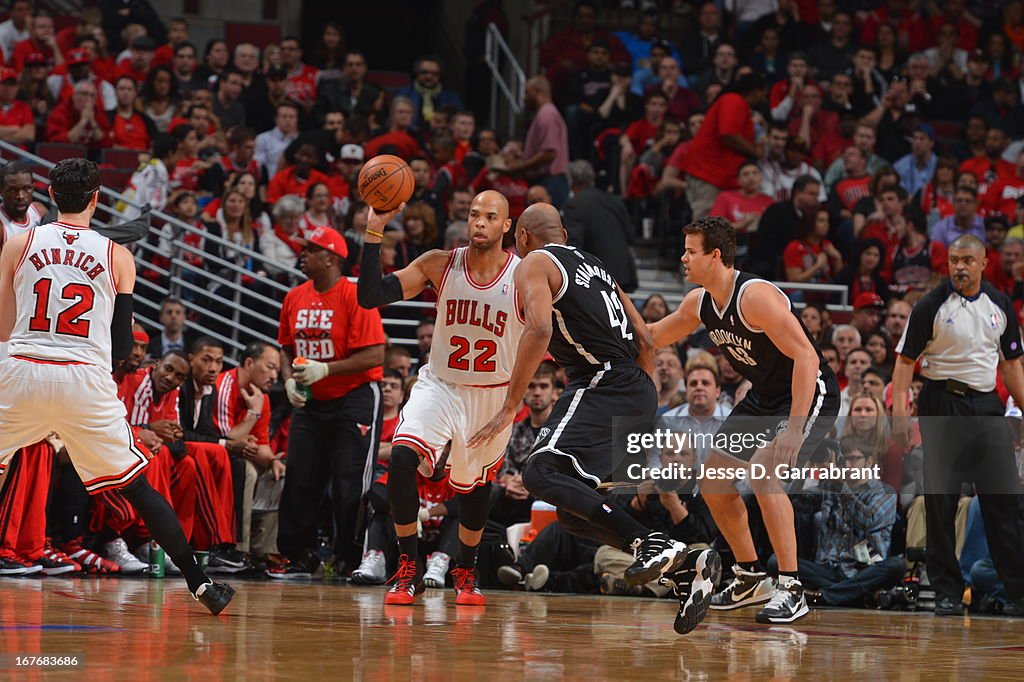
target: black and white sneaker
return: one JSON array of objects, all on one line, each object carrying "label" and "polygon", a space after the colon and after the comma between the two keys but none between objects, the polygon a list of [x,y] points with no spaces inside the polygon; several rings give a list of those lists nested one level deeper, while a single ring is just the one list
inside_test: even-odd
[{"label": "black and white sneaker", "polygon": [[[803,587],[799,580],[781,578],[776,582],[777,590],[766,605],[756,614],[756,621],[760,623],[791,623],[805,616],[810,612],[805,598]],[[785,580],[785,585],[781,582]]]},{"label": "black and white sneaker", "polygon": [[732,569],[734,577],[727,587],[714,595],[711,600],[710,605],[711,610],[730,610],[766,602],[770,600],[775,591],[775,585],[766,573],[747,571],[735,564]]},{"label": "black and white sneaker", "polygon": [[213,615],[217,615],[225,609],[235,593],[234,588],[227,584],[214,582],[211,581],[200,586],[192,596],[198,601],[204,605]]},{"label": "black and white sneaker", "polygon": [[663,574],[676,570],[684,561],[686,554],[686,545],[680,542],[673,541],[668,535],[658,532],[653,532],[642,538],[637,538],[633,543],[634,556],[635,562],[624,572],[624,578],[627,584],[632,586],[645,584],[657,579]]},{"label": "black and white sneaker", "polygon": [[225,544],[211,548],[208,558],[207,569],[208,573],[238,573],[250,569],[251,565],[246,558],[234,545]]},{"label": "black and white sneaker", "polygon": [[689,550],[681,567],[673,573],[665,575],[658,581],[672,588],[679,600],[679,608],[674,623],[674,628],[678,634],[686,634],[695,629],[706,616],[710,605],[715,584],[721,574],[721,558],[715,550],[709,548]]},{"label": "black and white sneaker", "polygon": [[269,568],[264,572],[268,577],[281,580],[308,580],[312,579],[319,569],[321,564],[318,558],[310,552],[307,552],[298,558],[293,560],[287,560],[281,565],[273,568]]}]

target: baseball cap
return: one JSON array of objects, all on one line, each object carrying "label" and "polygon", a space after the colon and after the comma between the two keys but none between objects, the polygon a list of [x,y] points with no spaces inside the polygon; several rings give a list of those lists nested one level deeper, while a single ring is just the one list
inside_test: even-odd
[{"label": "baseball cap", "polygon": [[14,81],[17,82],[18,78],[18,72],[12,68],[5,67],[0,69],[0,82]]},{"label": "baseball cap", "polygon": [[862,292],[854,299],[854,309],[859,310],[868,308],[885,309],[885,304],[883,300],[878,294],[871,292]]},{"label": "baseball cap", "polygon": [[155,51],[156,47],[156,43],[153,38],[146,35],[139,36],[132,40],[130,47],[135,49],[147,51]]},{"label": "baseball cap", "polygon": [[83,49],[74,49],[69,52],[67,60],[68,65],[74,65],[87,64],[91,62],[91,60],[87,51]]},{"label": "baseball cap", "polygon": [[354,144],[344,144],[340,151],[340,160],[348,160],[363,161],[365,157],[364,149],[360,145]]},{"label": "baseball cap", "polygon": [[348,254],[348,249],[347,244],[341,234],[334,229],[321,226],[316,228],[305,238],[298,238],[294,240],[301,244],[312,244],[328,251],[342,259],[347,258]]},{"label": "baseball cap", "polygon": [[26,58],[25,63],[30,66],[33,65],[45,64],[49,65],[49,60],[43,53],[39,52],[31,52]]},{"label": "baseball cap", "polygon": [[921,123],[915,127],[913,132],[919,132],[924,134],[928,136],[931,140],[935,141],[935,132],[932,126],[926,123]]}]

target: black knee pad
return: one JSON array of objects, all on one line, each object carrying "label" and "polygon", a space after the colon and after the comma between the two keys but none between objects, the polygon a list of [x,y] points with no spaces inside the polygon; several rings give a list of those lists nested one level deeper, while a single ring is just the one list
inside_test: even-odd
[{"label": "black knee pad", "polygon": [[402,470],[411,471],[415,472],[419,465],[420,457],[412,448],[402,445],[397,445],[392,448],[389,466],[389,471]]},{"label": "black knee pad", "polygon": [[483,529],[486,524],[490,505],[490,482],[476,487],[470,492],[461,494],[459,500],[459,524],[471,531],[478,531]]}]

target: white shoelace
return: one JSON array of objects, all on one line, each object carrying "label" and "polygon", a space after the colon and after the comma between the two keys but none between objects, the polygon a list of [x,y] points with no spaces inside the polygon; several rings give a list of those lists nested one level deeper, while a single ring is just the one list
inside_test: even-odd
[{"label": "white shoelace", "polygon": [[785,605],[787,597],[789,597],[792,593],[787,588],[780,585],[777,588],[774,594],[765,607],[766,609],[775,608],[780,608]]}]

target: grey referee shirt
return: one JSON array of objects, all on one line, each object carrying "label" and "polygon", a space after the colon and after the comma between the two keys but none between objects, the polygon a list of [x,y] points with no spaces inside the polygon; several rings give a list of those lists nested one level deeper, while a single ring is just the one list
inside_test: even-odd
[{"label": "grey referee shirt", "polygon": [[962,296],[948,279],[923,297],[914,307],[896,351],[907,358],[922,361],[921,375],[930,380],[957,380],[980,392],[989,392],[995,390],[997,365],[1000,360],[1016,358],[1024,354],[1016,312],[1009,297],[984,281],[978,294],[970,298]]}]

